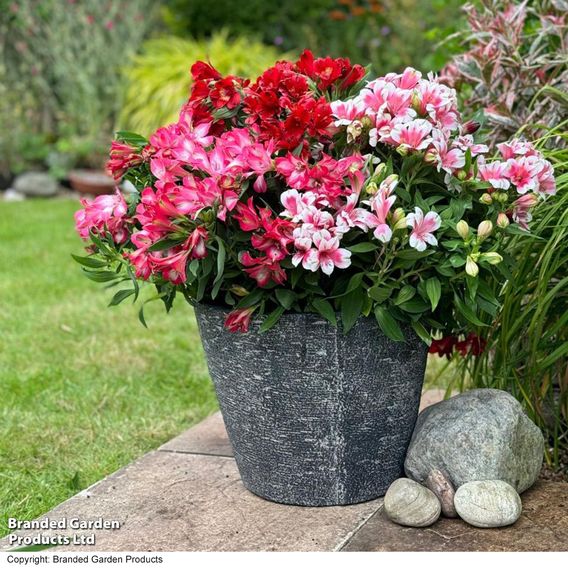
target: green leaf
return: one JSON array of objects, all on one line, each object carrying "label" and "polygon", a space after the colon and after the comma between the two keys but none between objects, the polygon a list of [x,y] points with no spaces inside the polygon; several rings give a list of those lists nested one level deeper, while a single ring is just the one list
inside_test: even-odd
[{"label": "green leaf", "polygon": [[353,253],[365,253],[375,251],[378,247],[374,244],[370,242],[362,242],[346,248]]},{"label": "green leaf", "polygon": [[352,328],[362,312],[365,296],[364,292],[360,288],[356,288],[348,294],[343,297],[341,301],[341,315],[343,330],[345,334]]},{"label": "green leaf", "polygon": [[298,295],[292,291],[287,289],[281,288],[275,290],[275,295],[279,303],[286,309],[290,309],[296,300]]},{"label": "green leaf", "polygon": [[220,282],[223,276],[224,268],[225,264],[226,252],[225,247],[222,240],[218,236],[216,239],[218,244],[217,267],[217,274],[215,278],[213,284],[221,283]]},{"label": "green leaf", "polygon": [[139,320],[145,328],[148,328],[144,315],[144,306],[142,305],[138,313],[138,318]]},{"label": "green leaf", "polygon": [[179,238],[177,239],[163,239],[158,241],[151,245],[148,249],[149,252],[154,252],[166,250],[178,245],[184,242],[185,238]]},{"label": "green leaf", "polygon": [[337,324],[337,320],[334,308],[330,302],[322,298],[317,298],[312,301],[312,306],[316,311],[333,325],[336,326]]},{"label": "green leaf", "polygon": [[474,310],[469,306],[455,293],[454,302],[457,310],[465,319],[476,326],[487,327],[487,324],[483,323],[477,316]]},{"label": "green leaf", "polygon": [[379,326],[385,335],[394,341],[401,342],[399,341],[404,341],[404,336],[400,327],[396,320],[392,316],[387,309],[381,306],[376,306],[374,312]]},{"label": "green leaf", "polygon": [[458,255],[454,255],[450,257],[450,264],[455,268],[457,268],[465,265],[467,260],[463,257]]},{"label": "green leaf", "polygon": [[379,303],[383,303],[385,301],[392,295],[393,289],[385,286],[381,287],[382,286],[374,286],[369,288],[367,292],[370,298],[374,300]]},{"label": "green leaf", "polygon": [[136,293],[134,289],[124,289],[119,291],[113,296],[113,297],[108,305],[109,307],[114,306],[119,304],[127,298]]},{"label": "green leaf", "polygon": [[90,271],[83,269],[83,273],[84,273],[86,277],[96,282],[110,282],[122,278],[122,276],[112,271],[104,270],[106,271]]},{"label": "green leaf", "polygon": [[400,309],[405,311],[409,313],[416,314],[422,313],[428,310],[429,306],[424,301],[419,298],[412,298],[412,299],[403,303],[399,305]]},{"label": "green leaf", "polygon": [[108,262],[98,259],[91,257],[83,257],[72,254],[71,255],[76,262],[86,267],[91,268],[102,268],[108,266]]},{"label": "green leaf", "polygon": [[283,307],[279,306],[272,312],[268,315],[260,326],[259,331],[261,333],[263,333],[275,326],[283,314],[285,310]]},{"label": "green leaf", "polygon": [[122,141],[129,144],[141,147],[148,145],[148,140],[144,137],[136,133],[128,131],[119,131],[115,133],[115,137],[118,141]]},{"label": "green leaf", "polygon": [[409,285],[405,285],[400,291],[394,301],[394,305],[399,305],[404,303],[408,301],[413,298],[416,293],[415,287]]},{"label": "green leaf", "polygon": [[434,311],[438,304],[441,297],[441,283],[437,277],[433,277],[426,280],[425,285],[426,289],[426,293],[431,303],[432,311]]},{"label": "green leaf", "polygon": [[411,321],[411,325],[418,336],[428,345],[430,345],[432,341],[431,335],[430,334],[419,321]]}]

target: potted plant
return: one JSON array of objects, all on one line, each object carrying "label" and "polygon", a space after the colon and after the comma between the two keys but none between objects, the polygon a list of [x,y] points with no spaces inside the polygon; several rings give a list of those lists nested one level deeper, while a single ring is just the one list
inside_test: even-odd
[{"label": "potted plant", "polygon": [[453,90],[413,69],[366,82],[364,69],[344,59],[316,59],[307,51],[295,63],[279,62],[252,83],[233,76],[224,77],[203,61],[192,66],[194,85],[176,123],[158,130],[148,139],[121,131],[111,148],[109,167],[116,180],[127,179],[139,190],[127,199],[118,193],[87,202],[76,215],[78,232],[89,242],[89,256],[77,259],[94,281],[129,285],[115,294],[111,305],[138,294],[138,280],[151,281],[168,310],[179,293],[194,306],[210,371],[243,482],[251,491],[274,501],[305,505],[349,504],[378,497],[403,470],[404,457],[416,420],[428,348],[441,353],[458,336],[464,350],[482,349],[480,310],[495,315],[498,306],[491,285],[509,272],[502,244],[504,235],[525,230],[533,206],[555,188],[551,165],[528,143],[518,140],[500,145],[500,156],[489,160],[487,147],[472,137],[479,125],[461,120]]}]

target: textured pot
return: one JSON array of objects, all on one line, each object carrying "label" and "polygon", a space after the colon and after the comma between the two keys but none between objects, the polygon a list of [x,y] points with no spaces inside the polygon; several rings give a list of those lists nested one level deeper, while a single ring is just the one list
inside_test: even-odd
[{"label": "textured pot", "polygon": [[428,349],[410,329],[406,331],[407,342],[393,342],[382,334],[374,319],[362,317],[347,335],[315,314],[285,314],[274,328],[264,334],[257,334],[258,324],[253,323],[248,334],[230,333],[224,329],[225,309],[199,304],[195,310],[209,369],[243,483],[250,491],[269,500],[289,504],[316,506],[352,504],[382,496],[393,481],[403,475],[404,459],[417,417]]}]

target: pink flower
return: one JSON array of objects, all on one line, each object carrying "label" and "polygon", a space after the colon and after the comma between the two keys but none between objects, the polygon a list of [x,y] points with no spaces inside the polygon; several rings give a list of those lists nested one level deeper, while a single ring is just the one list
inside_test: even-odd
[{"label": "pink flower", "polygon": [[289,217],[294,221],[298,221],[300,218],[303,211],[310,206],[314,204],[317,196],[312,192],[308,192],[300,193],[294,189],[283,191],[280,197],[280,201],[284,207],[284,211],[280,214]]},{"label": "pink flower", "polygon": [[259,229],[261,225],[260,218],[254,206],[252,197],[248,199],[246,204],[242,202],[237,203],[236,207],[237,213],[232,216],[239,224],[241,230],[248,232],[254,231]]},{"label": "pink flower", "polygon": [[75,213],[75,221],[76,229],[80,236],[85,240],[89,239],[90,232],[101,233],[108,231],[116,244],[121,244],[127,241],[129,237],[129,233],[127,229],[127,205],[118,188],[114,194],[97,196],[93,201],[82,199],[81,202],[83,208]]},{"label": "pink flower", "polygon": [[351,263],[350,258],[352,253],[345,249],[340,248],[340,242],[338,237],[333,237],[327,230],[323,230],[314,234],[312,238],[313,243],[316,248],[309,251],[303,259],[302,264],[305,269],[315,272],[320,268],[324,274],[331,275],[335,267],[342,269],[349,267]]},{"label": "pink flower", "polygon": [[335,119],[334,123],[336,127],[344,126],[348,126],[356,120],[358,120],[364,116],[365,108],[363,103],[360,99],[356,98],[346,101],[334,101],[330,103],[332,113]]},{"label": "pink flower", "polygon": [[307,189],[310,180],[309,171],[309,166],[306,160],[298,158],[291,153],[289,153],[284,157],[275,159],[276,169],[281,175],[285,177],[288,184],[291,188],[298,189]]},{"label": "pink flower", "polygon": [[266,256],[257,258],[252,257],[249,252],[245,252],[240,256],[240,261],[244,267],[244,272],[254,279],[260,287],[264,287],[273,282],[278,285],[282,285],[287,279],[285,272],[277,261],[273,261]]},{"label": "pink flower", "polygon": [[517,139],[513,139],[508,142],[497,144],[497,147],[503,158],[506,160],[514,158],[518,156],[526,156],[537,155],[538,153],[532,144],[528,142]]},{"label": "pink flower", "polygon": [[482,157],[478,159],[478,174],[480,180],[490,183],[493,188],[498,189],[508,189],[510,185],[510,181],[508,175],[508,168],[506,163],[499,161],[488,163]]},{"label": "pink flower", "polygon": [[518,193],[523,194],[529,191],[537,191],[539,184],[538,175],[544,166],[543,162],[535,156],[530,156],[526,157],[521,157],[514,159],[509,159],[506,163],[507,171],[507,175],[511,183],[515,185]]},{"label": "pink flower", "polygon": [[421,119],[417,119],[407,123],[399,123],[393,128],[390,136],[396,144],[410,150],[422,150],[426,148],[430,142],[428,136],[432,129],[432,124],[425,120]]},{"label": "pink flower", "polygon": [[454,142],[454,146],[461,149],[463,152],[470,151],[472,157],[474,157],[481,154],[485,154],[489,152],[488,146],[484,144],[475,144],[472,134],[466,134],[458,137]]},{"label": "pink flower", "polygon": [[544,161],[542,169],[539,172],[537,176],[538,180],[538,184],[537,192],[541,194],[545,194],[552,195],[556,193],[556,182],[554,176],[554,170],[552,165],[549,161]]},{"label": "pink flower", "polygon": [[191,259],[204,259],[207,255],[207,250],[206,245],[208,238],[208,233],[205,227],[201,226],[194,229],[186,243],[190,253]]},{"label": "pink flower", "polygon": [[442,131],[435,129],[432,133],[432,147],[428,152],[434,162],[437,166],[438,171],[443,170],[450,174],[465,166],[465,154],[460,148],[456,147],[450,148],[448,142],[447,138]]},{"label": "pink flower", "polygon": [[164,257],[152,256],[152,264],[155,270],[161,273],[163,278],[176,285],[184,284],[187,278],[186,273],[186,267],[189,254],[189,250],[185,249],[178,250],[179,251]]},{"label": "pink flower", "polygon": [[128,144],[116,141],[112,141],[109,155],[110,157],[106,167],[109,174],[117,181],[122,178],[129,168],[139,165],[143,162],[143,158],[136,148]]},{"label": "pink flower", "polygon": [[407,215],[406,220],[407,224],[412,230],[409,241],[410,246],[419,251],[425,251],[427,244],[434,246],[438,244],[437,239],[432,233],[441,226],[441,220],[438,214],[432,211],[428,212],[425,216],[421,209],[416,206],[415,212]]},{"label": "pink flower", "polygon": [[512,214],[513,220],[518,223],[520,227],[526,230],[529,228],[528,224],[532,219],[532,215],[531,211],[538,202],[538,197],[534,194],[525,194],[514,202],[513,201]]},{"label": "pink flower", "polygon": [[252,315],[256,308],[256,306],[242,309],[232,311],[226,316],[224,325],[227,330],[233,333],[236,332],[240,332],[244,333],[248,332]]}]

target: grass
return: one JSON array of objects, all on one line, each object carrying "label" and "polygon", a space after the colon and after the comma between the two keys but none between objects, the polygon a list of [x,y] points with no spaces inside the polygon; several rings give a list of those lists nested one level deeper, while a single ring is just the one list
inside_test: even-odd
[{"label": "grass", "polygon": [[[86,279],[70,255],[82,253],[82,245],[73,228],[73,213],[78,207],[78,202],[59,200],[34,200],[18,203],[0,203],[0,536],[7,533],[7,518],[33,519],[83,489],[169,439],[216,409],[216,401],[209,379],[192,310],[181,300],[168,316],[159,303],[150,303],[145,310],[149,331],[138,322],[137,307],[125,302],[118,307],[106,308],[113,293]],[[439,375],[443,362],[434,357],[429,373],[430,386],[444,387],[444,380]]]},{"label": "grass", "polygon": [[78,207],[78,202],[59,200],[35,200],[18,203],[0,203],[0,535],[7,533],[7,518],[32,519],[79,491],[167,440],[214,410],[216,402],[205,364],[192,310],[183,301],[167,316],[156,302],[147,306],[146,317],[150,329],[146,330],[138,321],[136,307],[126,303],[116,308],[106,309],[112,293],[86,279],[69,255],[81,253],[81,242],[74,233],[72,214]]}]

